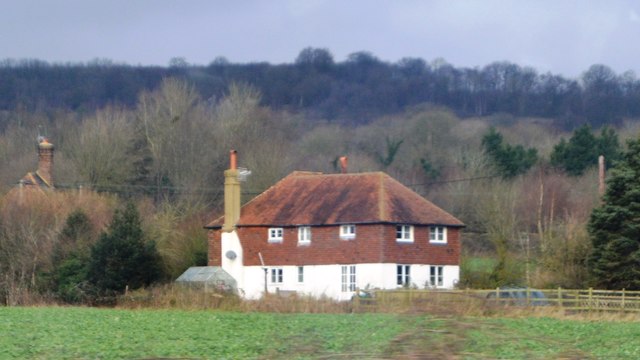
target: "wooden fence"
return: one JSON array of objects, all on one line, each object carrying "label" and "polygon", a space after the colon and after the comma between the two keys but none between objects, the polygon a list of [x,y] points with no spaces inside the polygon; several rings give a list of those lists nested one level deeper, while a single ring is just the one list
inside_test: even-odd
[{"label": "wooden fence", "polygon": [[566,289],[560,288],[552,289],[510,288],[479,290],[475,289],[453,290],[428,290],[408,289],[386,290],[356,290],[359,295],[353,297],[354,309],[359,310],[383,311],[385,309],[404,307],[422,308],[426,310],[450,307],[464,308],[515,307],[531,307],[546,306],[559,308],[569,311],[581,311],[640,312],[640,291],[628,291],[624,289],[618,291],[589,289]]}]

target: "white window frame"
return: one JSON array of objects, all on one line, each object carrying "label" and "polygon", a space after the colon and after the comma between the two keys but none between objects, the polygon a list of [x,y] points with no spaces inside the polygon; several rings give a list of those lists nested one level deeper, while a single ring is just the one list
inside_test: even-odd
[{"label": "white window frame", "polygon": [[275,243],[284,241],[283,240],[283,234],[284,232],[282,227],[274,227],[268,229],[268,242]]},{"label": "white window frame", "polygon": [[270,284],[282,284],[284,276],[283,275],[283,268],[279,267],[275,268],[270,268]]},{"label": "white window frame", "polygon": [[429,229],[429,241],[430,243],[441,244],[446,244],[447,242],[447,228],[444,226],[430,226]]},{"label": "white window frame", "polygon": [[443,287],[444,285],[444,278],[443,273],[444,267],[442,266],[437,266],[431,265],[433,266],[429,266],[429,285],[432,287]]},{"label": "white window frame", "polygon": [[304,266],[298,266],[297,268],[297,272],[298,278],[297,276],[298,283],[304,283]]},{"label": "white window frame", "polygon": [[355,238],[356,236],[356,225],[352,224],[345,224],[340,226],[340,239],[346,240],[350,240]]},{"label": "white window frame", "polygon": [[309,226],[299,226],[298,229],[298,243],[306,245],[311,243],[311,227]]},{"label": "white window frame", "polygon": [[402,224],[398,224],[400,225],[396,225],[396,241],[399,242],[410,243],[414,242],[414,226],[410,225]]},{"label": "white window frame", "polygon": [[409,265],[398,264],[397,267],[397,285],[400,286],[409,286],[411,283],[411,266]]},{"label": "white window frame", "polygon": [[356,283],[357,279],[356,272],[356,265],[342,265],[341,268],[341,292],[352,292],[356,290]]}]

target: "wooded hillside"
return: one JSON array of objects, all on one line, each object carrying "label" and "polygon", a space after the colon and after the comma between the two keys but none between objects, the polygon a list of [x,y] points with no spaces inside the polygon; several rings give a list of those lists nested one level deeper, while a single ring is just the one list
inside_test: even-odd
[{"label": "wooded hillside", "polygon": [[495,62],[480,68],[456,68],[442,59],[436,59],[429,62],[419,58],[405,58],[395,63],[385,63],[369,52],[354,52],[344,61],[336,63],[327,49],[305,48],[292,63],[279,64],[259,63],[236,64],[219,57],[206,66],[188,64],[182,59],[173,59],[168,67],[131,66],[98,59],[86,64],[51,64],[36,60],[5,60],[0,63],[0,110],[25,109],[29,110],[59,108],[83,112],[95,110],[109,104],[117,104],[130,108],[135,107],[138,93],[155,89],[164,77],[173,77],[192,83],[202,98],[211,103],[219,101],[232,83],[247,83],[262,92],[261,105],[276,110],[303,111],[310,120],[326,119],[346,124],[366,124],[383,115],[398,113],[411,106],[424,103],[445,106],[461,117],[507,114],[516,117],[543,117],[553,119],[554,125],[569,130],[586,122],[597,128],[604,124],[620,124],[624,117],[640,117],[640,82],[632,71],[618,75],[605,65],[596,64],[585,70],[579,79],[571,79],[555,74],[538,72],[534,69],[507,62]]},{"label": "wooded hillside", "polygon": [[[639,136],[640,82],[631,74],[617,75],[605,66],[594,65],[578,80],[571,80],[506,63],[495,63],[480,69],[457,69],[445,63],[408,59],[389,65],[366,53],[353,54],[346,62],[336,63],[325,49],[304,49],[293,64],[231,64],[219,59],[208,66],[192,66],[178,62],[167,68],[150,68],[98,63],[83,65],[51,65],[36,61],[4,63],[0,70],[0,183],[5,195],[25,173],[37,169],[36,138],[43,134],[55,145],[54,182],[60,191],[18,206],[11,196],[2,197],[0,213],[0,297],[6,302],[20,303],[20,294],[34,292],[62,299],[65,295],[57,277],[72,278],[88,266],[90,250],[109,228],[113,213],[125,199],[136,203],[145,242],[156,243],[163,279],[173,279],[189,266],[206,262],[206,239],[202,225],[219,214],[222,205],[223,171],[228,165],[228,150],[237,149],[240,165],[253,171],[242,191],[245,202],[294,170],[338,172],[338,157],[349,156],[349,172],[385,171],[465,222],[461,286],[494,287],[506,284],[579,288],[589,283],[588,261],[592,246],[586,228],[592,209],[600,203],[596,165],[598,154],[606,154],[609,166],[623,155],[625,140]],[[91,229],[76,246],[67,239],[79,211],[84,212]],[[487,267],[476,268],[478,255],[490,259]],[[75,299],[89,295],[74,293]]]}]

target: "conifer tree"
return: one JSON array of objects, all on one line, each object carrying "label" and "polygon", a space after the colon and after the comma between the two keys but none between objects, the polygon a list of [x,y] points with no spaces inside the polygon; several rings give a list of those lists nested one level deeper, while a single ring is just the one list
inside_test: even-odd
[{"label": "conifer tree", "polygon": [[502,134],[498,132],[495,128],[491,127],[488,133],[483,136],[482,145],[485,153],[489,158],[493,166],[502,178],[507,179],[526,173],[538,160],[537,154],[537,150],[533,148],[526,149],[521,145],[512,145],[504,142]]},{"label": "conifer tree", "polygon": [[102,233],[98,241],[92,249],[89,267],[88,278],[100,295],[113,295],[124,291],[127,286],[132,290],[147,285],[159,279],[161,274],[159,257],[154,242],[145,240],[138,211],[133,203],[128,203],[123,210],[116,210],[114,217],[107,231]]},{"label": "conifer tree", "polygon": [[52,289],[57,296],[63,301],[71,303],[76,303],[84,301],[87,295],[85,284],[90,256],[90,247],[94,238],[94,232],[90,221],[86,214],[80,209],[77,209],[68,216],[58,242],[54,248],[52,258],[53,267],[52,278]]},{"label": "conifer tree", "polygon": [[640,139],[628,141],[628,150],[612,171],[609,178],[603,204],[592,212],[588,226],[589,231],[592,241],[592,252],[590,258],[590,271],[596,286],[612,289],[640,289]]},{"label": "conifer tree", "polygon": [[606,126],[602,128],[600,136],[595,136],[592,132],[590,125],[585,125],[575,130],[568,143],[564,138],[555,146],[551,155],[551,164],[557,167],[564,169],[569,176],[580,176],[589,168],[597,165],[599,154],[605,157],[607,164],[612,164],[621,158],[621,147],[619,142],[617,133],[613,129]]}]

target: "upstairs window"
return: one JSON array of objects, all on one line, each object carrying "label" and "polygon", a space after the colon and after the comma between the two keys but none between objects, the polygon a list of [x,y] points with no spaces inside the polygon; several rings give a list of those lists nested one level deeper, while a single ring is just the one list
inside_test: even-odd
[{"label": "upstairs window", "polygon": [[409,225],[397,225],[396,228],[396,238],[397,242],[413,242],[413,226]]},{"label": "upstairs window", "polygon": [[340,238],[345,240],[354,239],[356,235],[356,226],[352,224],[348,224],[350,225],[341,225],[340,228]]},{"label": "upstairs window", "polygon": [[300,226],[302,227],[298,227],[298,240],[299,244],[309,244],[311,241],[311,227],[307,226]]},{"label": "upstairs window", "polygon": [[283,240],[283,228],[269,228],[268,233],[268,241],[271,242],[282,242]]},{"label": "upstairs window", "polygon": [[437,243],[446,244],[447,242],[447,236],[446,227],[442,226],[431,226],[430,228],[429,235],[429,239],[430,243]]}]

